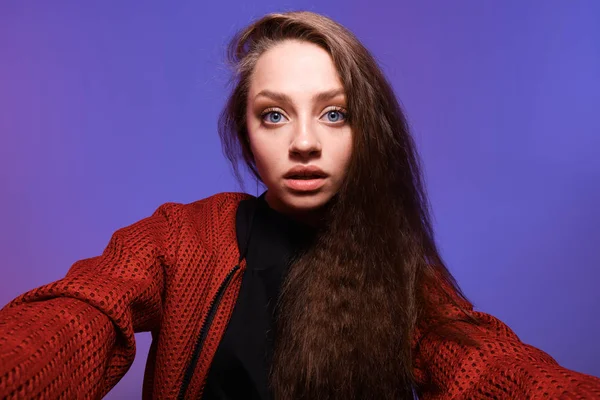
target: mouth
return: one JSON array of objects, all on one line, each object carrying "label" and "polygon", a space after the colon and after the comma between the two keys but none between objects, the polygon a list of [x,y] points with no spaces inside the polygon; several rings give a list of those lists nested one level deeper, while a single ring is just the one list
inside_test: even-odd
[{"label": "mouth", "polygon": [[312,174],[310,175],[289,175],[284,178],[288,179],[305,180],[322,179],[326,176],[317,174]]},{"label": "mouth", "polygon": [[293,191],[298,192],[308,192],[315,191],[321,188],[325,183],[326,179],[324,176],[314,175],[293,175],[285,178],[285,185]]},{"label": "mouth", "polygon": [[327,174],[316,165],[297,165],[288,171],[283,177],[285,185],[291,190],[297,192],[302,192],[315,191],[321,188],[326,183]]}]

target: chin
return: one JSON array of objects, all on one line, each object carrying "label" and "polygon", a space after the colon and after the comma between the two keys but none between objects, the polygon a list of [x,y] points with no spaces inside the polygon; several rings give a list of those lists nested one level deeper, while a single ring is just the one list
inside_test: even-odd
[{"label": "chin", "polygon": [[321,208],[326,205],[333,195],[326,191],[309,192],[303,193],[286,191],[280,199],[284,204],[286,208],[288,208],[300,211],[308,211]]}]

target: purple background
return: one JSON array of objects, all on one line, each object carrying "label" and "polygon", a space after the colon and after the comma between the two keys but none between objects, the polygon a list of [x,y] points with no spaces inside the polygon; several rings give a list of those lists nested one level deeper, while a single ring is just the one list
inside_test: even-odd
[{"label": "purple background", "polygon": [[[145,217],[166,201],[190,202],[218,192],[239,190],[222,155],[216,129],[217,115],[225,99],[228,73],[223,62],[223,46],[237,29],[266,12],[305,8],[329,15],[355,32],[377,57],[404,105],[425,163],[438,241],[450,269],[476,306],[504,320],[523,340],[545,350],[566,367],[600,376],[599,312],[600,220],[600,3],[596,1],[424,1],[420,2],[342,1],[278,1],[238,2],[129,2],[3,2],[0,6],[0,222],[0,250],[2,254],[0,306],[27,290],[62,277],[74,261],[101,253],[113,231]],[[138,334],[138,355],[132,368],[108,398],[139,397],[150,335]]]}]

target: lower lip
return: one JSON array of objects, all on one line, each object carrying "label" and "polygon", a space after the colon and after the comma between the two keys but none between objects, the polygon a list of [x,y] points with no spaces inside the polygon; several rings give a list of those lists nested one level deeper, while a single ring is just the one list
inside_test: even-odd
[{"label": "lower lip", "polygon": [[298,179],[286,178],[285,181],[287,186],[291,189],[298,191],[313,191],[318,189],[322,187],[325,182],[325,178],[303,179]]}]

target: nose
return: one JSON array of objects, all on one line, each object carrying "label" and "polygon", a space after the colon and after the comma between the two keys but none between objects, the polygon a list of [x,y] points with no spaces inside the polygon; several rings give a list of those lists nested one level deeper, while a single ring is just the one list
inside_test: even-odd
[{"label": "nose", "polygon": [[321,154],[322,149],[320,141],[316,131],[317,127],[312,126],[310,121],[303,120],[299,122],[295,128],[294,126],[294,133],[290,147],[290,154],[304,158]]}]

